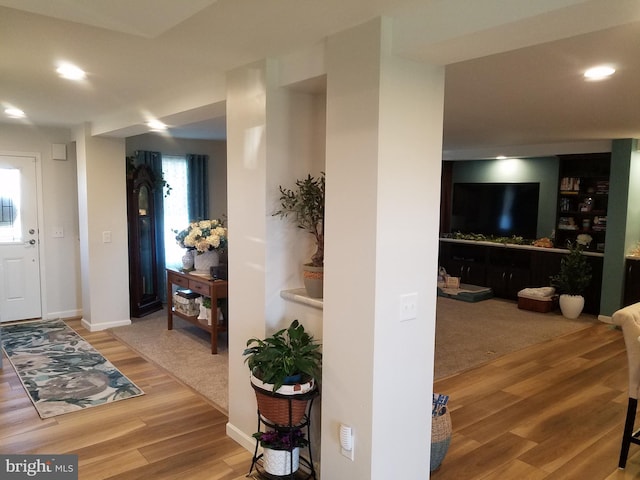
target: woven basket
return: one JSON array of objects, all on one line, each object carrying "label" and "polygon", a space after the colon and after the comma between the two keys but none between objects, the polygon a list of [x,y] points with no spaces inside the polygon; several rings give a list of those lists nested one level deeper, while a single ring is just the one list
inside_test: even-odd
[{"label": "woven basket", "polygon": [[301,398],[298,396],[292,396],[284,398],[280,395],[276,396],[267,391],[262,390],[254,385],[259,414],[274,424],[285,426],[300,424],[304,418],[309,400],[308,397]]},{"label": "woven basket", "polygon": [[452,432],[452,426],[449,412],[448,410],[442,415],[432,417],[431,446],[430,469],[432,472],[439,468],[448,450],[450,444]]}]

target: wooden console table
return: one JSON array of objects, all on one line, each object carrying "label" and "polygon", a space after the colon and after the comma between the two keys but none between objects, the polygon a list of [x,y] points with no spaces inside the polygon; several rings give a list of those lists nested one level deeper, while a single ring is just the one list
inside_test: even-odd
[{"label": "wooden console table", "polygon": [[[227,317],[224,318],[224,324],[218,325],[217,304],[218,298],[227,298],[228,294],[228,282],[224,280],[215,280],[209,276],[204,276],[198,275],[167,268],[167,300],[168,330],[172,330],[173,326],[173,315],[177,316],[211,333],[211,348],[212,354],[217,354],[217,333],[227,331]],[[189,316],[175,310],[173,304],[173,285],[183,288],[189,289],[202,295],[211,298],[212,314],[212,318],[211,325],[199,321],[196,316]]]}]

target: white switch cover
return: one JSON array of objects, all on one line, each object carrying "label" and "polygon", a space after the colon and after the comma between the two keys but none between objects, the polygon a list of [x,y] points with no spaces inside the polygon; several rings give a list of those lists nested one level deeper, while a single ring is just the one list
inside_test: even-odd
[{"label": "white switch cover", "polygon": [[103,243],[111,243],[112,239],[111,238],[111,231],[104,231],[102,235],[103,237]]},{"label": "white switch cover", "polygon": [[64,231],[62,226],[58,226],[53,228],[53,238],[63,238],[64,236]]},{"label": "white switch cover", "polygon": [[411,293],[409,294],[404,294],[400,296],[400,321],[406,321],[411,320],[417,318],[417,305],[418,293]]}]

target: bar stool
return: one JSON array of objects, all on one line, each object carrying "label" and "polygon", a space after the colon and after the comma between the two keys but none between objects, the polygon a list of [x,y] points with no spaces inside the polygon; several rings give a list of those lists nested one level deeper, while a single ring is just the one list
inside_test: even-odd
[{"label": "bar stool", "polygon": [[640,390],[640,302],[632,305],[625,307],[615,312],[612,317],[612,323],[621,327],[623,332],[627,354],[629,375],[629,393],[628,404],[620,455],[619,464],[618,466],[621,470],[625,468],[630,446],[632,443],[640,446],[640,430],[634,432],[634,427]]}]

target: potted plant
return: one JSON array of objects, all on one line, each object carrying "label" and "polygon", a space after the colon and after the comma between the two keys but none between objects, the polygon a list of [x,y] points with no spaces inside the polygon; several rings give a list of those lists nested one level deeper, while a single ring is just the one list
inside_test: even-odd
[{"label": "potted plant", "polygon": [[591,266],[587,261],[582,251],[582,247],[578,242],[574,243],[568,242],[569,253],[561,259],[560,270],[558,274],[551,277],[551,285],[556,288],[560,296],[559,302],[562,313],[567,318],[577,318],[584,307],[584,291],[590,283],[592,277],[591,272]]},{"label": "potted plant", "polygon": [[324,237],[325,186],[325,175],[322,171],[318,179],[308,175],[306,179],[296,180],[296,189],[290,189],[280,186],[280,209],[273,214],[282,218],[291,215],[297,226],[313,235],[317,249],[311,258],[311,262],[303,264],[303,277],[308,296],[315,298],[322,298],[323,294]]},{"label": "potted plant", "polygon": [[[294,320],[288,328],[279,330],[269,337],[262,339],[252,338],[248,340],[243,354],[251,373],[251,382],[256,394],[260,414],[277,425],[296,425],[303,419],[309,398],[306,394],[316,389],[316,381],[320,375],[322,357],[320,346],[298,321]],[[293,402],[290,396],[298,396]]]},{"label": "potted plant", "polygon": [[299,454],[300,448],[308,445],[308,441],[300,428],[282,430],[269,430],[265,432],[257,432],[252,435],[259,443],[263,450],[263,467],[267,473],[274,475],[289,475],[297,471],[299,467]]}]

